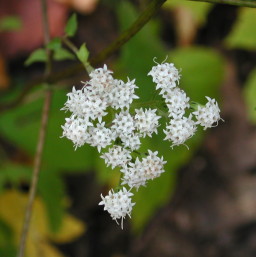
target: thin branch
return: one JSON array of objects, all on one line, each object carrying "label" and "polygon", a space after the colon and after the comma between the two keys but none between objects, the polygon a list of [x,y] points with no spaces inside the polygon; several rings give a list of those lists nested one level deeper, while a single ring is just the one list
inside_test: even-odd
[{"label": "thin branch", "polygon": [[254,0],[190,0],[188,1],[205,2],[217,4],[225,4],[238,6],[243,7],[247,7],[256,8],[256,1]]},{"label": "thin branch", "polygon": [[[152,0],[147,7],[141,14],[136,21],[113,42],[108,46],[101,52],[93,58],[89,58],[89,62],[92,66],[96,66],[100,64],[104,61],[115,52],[123,45],[131,39],[134,35],[140,31],[143,27],[162,6],[166,0]],[[20,95],[13,101],[0,105],[0,112],[2,112],[13,108],[17,106],[22,102],[24,98],[31,89],[40,84],[45,82],[45,77],[40,77],[32,81],[26,85]],[[84,70],[84,66],[81,64],[76,64],[65,69],[60,72],[52,72],[48,77],[48,83],[54,83],[61,80],[72,76]]]},{"label": "thin branch", "polygon": [[[39,177],[40,170],[45,139],[47,127],[49,116],[50,107],[52,96],[52,91],[49,87],[45,92],[44,107],[43,105],[41,124],[37,146],[34,164],[32,178],[31,186],[30,186],[28,203],[26,208],[24,221],[22,230],[21,237],[18,254],[17,257],[23,257],[24,255],[30,224],[33,208],[33,204],[35,199]],[[46,0],[41,0],[42,10],[42,19],[44,35],[44,41],[46,45],[50,40],[49,26],[48,22],[47,9],[47,5]],[[52,55],[51,51],[47,51],[47,59],[44,77],[46,81],[51,71]]]}]

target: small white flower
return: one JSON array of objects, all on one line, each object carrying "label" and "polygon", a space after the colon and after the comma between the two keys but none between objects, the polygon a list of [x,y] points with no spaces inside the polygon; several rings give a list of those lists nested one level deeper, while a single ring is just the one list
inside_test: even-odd
[{"label": "small white flower", "polygon": [[89,131],[90,137],[86,142],[92,146],[97,147],[98,151],[100,152],[102,147],[103,148],[104,148],[112,143],[113,140],[115,140],[116,136],[110,129],[105,127],[105,122],[104,122],[96,124],[96,127],[89,127]]},{"label": "small white flower", "polygon": [[93,124],[91,123],[86,119],[77,118],[73,116],[69,117],[71,118],[66,118],[66,123],[62,126],[61,126],[63,130],[63,134],[62,137],[66,137],[71,140],[74,144],[75,149],[78,147],[80,147],[86,143],[89,137],[89,135],[87,131],[87,127]]},{"label": "small white flower", "polygon": [[132,159],[131,154],[130,156],[131,152],[130,151],[120,146],[118,146],[116,145],[109,149],[109,151],[101,155],[101,159],[102,157],[107,165],[107,166],[111,165],[113,169],[118,166],[123,166]]},{"label": "small white flower", "polygon": [[132,133],[133,132],[135,128],[134,127],[134,123],[133,118],[127,109],[126,111],[122,111],[119,113],[115,115],[115,119],[113,121],[112,130],[116,132],[118,136],[124,135],[128,135]]},{"label": "small white flower", "polygon": [[185,92],[181,89],[177,87],[170,90],[163,95],[164,98],[168,108],[169,116],[170,117],[174,115],[172,114],[181,115],[179,114],[184,115],[185,113],[185,109],[190,107],[189,102],[189,97],[187,97]]},{"label": "small white flower", "polygon": [[149,150],[148,151],[148,157],[142,158],[141,162],[137,157],[134,163],[131,162],[126,166],[121,169],[121,172],[124,174],[122,178],[122,184],[128,184],[131,188],[135,187],[138,191],[139,186],[145,186],[147,180],[152,180],[160,176],[164,171],[163,166],[167,162],[163,160],[163,157],[160,158],[157,156],[158,152],[153,152]]},{"label": "small white flower", "polygon": [[221,119],[220,114],[220,110],[218,106],[218,104],[215,99],[211,99],[211,98],[206,96],[206,98],[208,101],[206,105],[205,106],[201,106],[199,105],[197,110],[193,112],[197,120],[196,124],[199,124],[204,127],[204,130],[208,128],[214,127],[214,124],[218,125],[218,121],[224,119]]},{"label": "small white flower", "polygon": [[68,99],[64,106],[61,110],[68,110],[73,113],[73,115],[78,117],[81,118],[90,118],[94,120],[98,118],[100,122],[101,121],[103,116],[104,116],[108,113],[105,111],[107,107],[107,102],[103,100],[98,96],[93,95],[91,91],[87,88],[85,87],[80,90],[76,90],[74,86],[71,92],[67,94],[68,98]]},{"label": "small white flower", "polygon": [[191,115],[187,118],[188,117],[177,116],[175,115],[173,119],[171,119],[169,124],[164,131],[166,135],[165,139],[163,140],[171,140],[173,144],[172,144],[171,148],[172,147],[176,145],[184,144],[184,142],[195,134],[196,128],[195,122],[192,119],[192,115],[190,114]]},{"label": "small white flower", "polygon": [[138,88],[135,84],[135,80],[130,81],[128,77],[128,82],[126,83],[121,80],[115,80],[115,84],[112,90],[109,94],[108,96],[109,98],[109,103],[114,109],[118,109],[129,108],[130,104],[132,103],[134,99],[138,99],[139,98],[138,96],[134,94],[136,88]]},{"label": "small white flower", "polygon": [[68,99],[61,110],[64,110],[69,111],[73,113],[73,115],[80,117],[83,117],[89,110],[86,106],[85,108],[85,103],[87,100],[87,98],[85,94],[84,93],[83,89],[81,90],[76,90],[74,86],[71,93],[70,91],[67,95]]},{"label": "small white flower", "polygon": [[104,210],[108,211],[112,219],[116,221],[118,225],[119,224],[117,220],[117,219],[121,219],[121,227],[123,230],[123,220],[126,216],[127,214],[131,219],[131,213],[132,209],[135,204],[136,203],[132,203],[131,195],[132,196],[134,195],[124,187],[121,190],[115,193],[112,188],[109,192],[104,198],[101,194],[102,201],[98,204],[100,205],[104,205]]},{"label": "small white flower", "polygon": [[133,133],[131,134],[124,134],[120,135],[120,138],[124,147],[131,149],[131,151],[138,150],[140,147],[141,143],[140,138],[138,134]]},{"label": "small white flower", "polygon": [[162,117],[156,115],[156,109],[150,109],[143,111],[142,107],[141,109],[135,109],[136,114],[135,115],[134,119],[135,127],[143,137],[149,136],[151,137],[153,133],[157,133],[157,127],[159,126],[159,122],[157,121]]},{"label": "small white flower", "polygon": [[133,162],[127,163],[129,164],[125,166],[119,171],[122,173],[123,173],[122,181],[122,185],[128,184],[127,185],[131,188],[135,188],[138,190],[139,187],[141,186],[145,186],[147,180],[144,173],[144,170],[142,162],[137,158],[136,159],[134,163]]},{"label": "small white flower", "polygon": [[95,85],[101,85],[105,88],[109,87],[113,82],[114,79],[113,78],[111,74],[113,73],[113,72],[107,69],[107,65],[105,63],[103,67],[104,68],[98,68],[92,71],[89,75],[91,79],[90,82]]},{"label": "small white flower", "polygon": [[153,80],[157,85],[156,89],[161,89],[161,90],[160,94],[164,94],[164,93],[172,88],[176,87],[176,83],[178,83],[180,78],[179,72],[175,67],[173,63],[163,63],[152,67],[151,71],[147,74],[152,76]]}]

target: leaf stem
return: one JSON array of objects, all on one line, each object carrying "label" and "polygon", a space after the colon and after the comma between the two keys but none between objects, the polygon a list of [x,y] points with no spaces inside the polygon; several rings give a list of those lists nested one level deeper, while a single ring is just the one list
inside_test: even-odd
[{"label": "leaf stem", "polygon": [[[49,86],[45,92],[44,106],[43,106],[41,124],[37,146],[34,163],[33,169],[32,180],[29,192],[29,197],[25,213],[25,216],[22,229],[20,243],[18,251],[18,257],[23,257],[25,251],[26,245],[33,209],[33,204],[35,199],[39,177],[43,151],[45,140],[47,127],[49,116],[50,107],[52,96],[52,91]],[[42,12],[42,20],[44,32],[44,41],[45,45],[49,43],[50,39],[49,26],[48,22],[47,9],[47,5],[46,0],[41,0]],[[47,53],[47,59],[44,76],[46,82],[47,81],[51,72],[52,64],[52,53],[48,48]]]},{"label": "leaf stem", "polygon": [[190,0],[188,1],[202,2],[206,2],[216,4],[223,4],[234,5],[242,7],[247,7],[256,8],[256,1],[254,0]]}]

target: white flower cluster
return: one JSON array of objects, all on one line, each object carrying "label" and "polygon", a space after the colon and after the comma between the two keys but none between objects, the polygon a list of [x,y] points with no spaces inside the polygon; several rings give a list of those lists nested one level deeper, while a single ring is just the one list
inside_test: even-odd
[{"label": "white flower cluster", "polygon": [[104,197],[101,194],[102,201],[98,204],[100,205],[104,205],[104,210],[108,211],[110,214],[113,220],[114,220],[118,223],[117,219],[121,219],[121,227],[123,230],[123,220],[127,214],[130,218],[131,216],[132,207],[136,204],[132,203],[131,196],[134,195],[130,192],[124,187],[124,188],[117,192],[115,193],[112,188],[112,190],[110,190],[108,195]]},{"label": "white flower cluster", "polygon": [[[215,99],[211,99],[210,97],[206,97],[209,102],[204,106],[198,106],[196,111],[191,113],[186,116],[186,111],[188,114],[188,109],[190,106],[189,102],[190,100],[184,91],[178,87],[180,77],[179,72],[172,63],[162,63],[152,67],[152,68],[148,75],[152,76],[153,80],[156,84],[156,89],[160,89],[160,94],[164,99],[166,105],[168,109],[168,115],[170,118],[169,125],[168,123],[164,132],[166,136],[164,140],[168,140],[172,142],[171,147],[178,145],[185,144],[185,142],[195,134],[196,130],[196,125],[198,124],[204,127],[204,129],[212,127],[217,124],[220,119],[220,110],[217,103]],[[194,114],[197,121],[192,120]]]},{"label": "white flower cluster", "polygon": [[[150,137],[158,131],[160,116],[157,115],[157,109],[132,109],[130,107],[134,100],[139,98],[135,93],[136,86],[135,81],[128,78],[127,82],[115,79],[112,75],[112,71],[108,70],[106,64],[104,67],[96,69],[89,74],[90,80],[84,84],[83,88],[78,90],[73,87],[72,91],[66,95],[69,97],[62,110],[71,111],[71,117],[66,118],[66,123],[62,126],[63,130],[62,137],[66,137],[71,140],[74,144],[75,149],[85,144],[96,147],[99,152],[106,148],[100,156],[105,162],[107,166],[111,166],[112,169],[119,167],[121,174],[120,185],[121,189],[117,190],[111,189],[106,197],[101,195],[102,200],[98,205],[104,205],[104,210],[108,211],[114,220],[121,219],[121,227],[123,227],[123,220],[127,215],[130,217],[133,206],[131,189],[134,188],[138,190],[140,186],[145,186],[149,180],[152,180],[160,176],[164,171],[165,162],[162,157],[158,157],[158,151],[154,152],[150,150],[144,155],[138,152],[141,145],[141,138]],[[163,140],[168,140],[172,142],[172,147],[178,145],[185,144],[186,140],[193,136],[196,130],[196,125],[201,125],[205,129],[214,126],[221,119],[219,114],[220,112],[217,102],[213,99],[206,97],[208,101],[205,106],[198,106],[193,113],[188,114],[189,102],[190,100],[184,91],[177,86],[180,78],[179,72],[172,63],[164,63],[155,65],[148,74],[152,76],[156,86],[164,100],[165,105],[168,110],[169,123],[164,130],[166,136]],[[194,116],[196,121],[192,120]],[[126,187],[130,187],[129,191]]]},{"label": "white flower cluster", "polygon": [[[121,80],[114,79],[110,71],[105,64],[103,68],[96,69],[89,74],[90,80],[84,84],[82,89],[77,90],[73,87],[72,91],[66,95],[69,97],[62,110],[69,111],[72,113],[70,118],[66,118],[66,123],[62,126],[63,130],[63,137],[66,137],[74,143],[75,149],[85,144],[96,147],[100,153],[104,148],[109,147],[101,156],[107,165],[113,168],[120,167],[123,171],[125,167],[130,167],[133,165],[132,156],[132,152],[138,150],[141,144],[140,139],[153,134],[157,132],[160,116],[156,115],[157,109],[135,109],[133,114],[130,113],[130,106],[134,99],[139,99],[135,92],[136,87],[135,80],[128,80],[126,83]],[[107,196],[102,198],[101,204],[105,205],[104,209],[110,213],[112,218],[116,220],[122,217],[122,222],[126,215],[130,216],[133,204],[131,202],[132,193],[124,187],[119,191],[115,193],[112,189]],[[164,171],[163,166],[165,162],[157,156],[157,152],[153,153],[150,150],[148,156],[140,162],[137,157],[135,163],[141,162],[141,166],[136,167],[140,170],[133,168],[133,172],[140,176],[144,176],[144,183],[139,184],[128,180],[131,172],[131,169],[127,170],[127,174],[122,171],[124,174],[123,184],[127,184],[131,188],[136,186],[137,190],[140,185],[144,185],[148,179],[152,179],[159,176]],[[114,118],[111,121],[111,116],[109,116],[114,114]]]}]

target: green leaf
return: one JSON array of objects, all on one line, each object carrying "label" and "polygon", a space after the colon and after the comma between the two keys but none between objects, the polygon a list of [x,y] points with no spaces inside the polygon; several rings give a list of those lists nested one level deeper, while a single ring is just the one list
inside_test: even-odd
[{"label": "green leaf", "polygon": [[75,58],[75,57],[72,53],[67,50],[63,48],[58,48],[60,49],[55,49],[54,52],[54,60],[60,61],[65,60],[74,60]]},{"label": "green leaf", "polygon": [[256,29],[255,22],[256,10],[253,8],[242,8],[241,7],[239,16],[232,30],[232,31],[225,40],[225,43],[227,47],[234,48],[242,48],[246,49],[255,50],[256,48]]},{"label": "green leaf", "polygon": [[8,17],[1,18],[0,21],[0,31],[15,31],[21,29],[22,25],[22,22],[20,18],[16,16],[6,16]]},{"label": "green leaf", "polygon": [[[61,127],[65,122],[65,118],[71,114],[60,111],[67,99],[66,92],[62,91],[55,91],[53,96],[50,115],[48,125],[47,134],[43,156],[43,168],[47,167],[50,170],[61,170],[67,172],[84,172],[92,168],[95,162],[95,157],[98,152],[88,145],[83,146],[75,151],[72,142],[66,138],[61,138],[63,131]],[[39,98],[30,98],[33,100],[25,103],[16,108],[8,111],[0,115],[0,120],[1,134],[26,152],[27,154],[34,155],[38,138],[38,133],[40,126],[40,122],[43,103],[43,99],[38,92]]]},{"label": "green leaf", "polygon": [[3,186],[7,183],[12,185],[16,185],[20,184],[21,181],[26,181],[26,182],[30,181],[31,173],[31,167],[19,165],[16,165],[12,163],[6,163],[1,166],[0,179],[0,193],[3,189]]},{"label": "green leaf", "polygon": [[56,37],[57,38],[53,38],[47,45],[47,49],[48,48],[52,50],[56,50],[61,48],[61,39]]},{"label": "green leaf", "polygon": [[246,104],[248,113],[248,116],[250,120],[253,124],[256,124],[256,108],[255,110],[256,104],[256,69],[254,69],[251,73],[246,83],[243,91]]},{"label": "green leaf", "polygon": [[25,62],[25,65],[28,66],[32,64],[32,63],[39,62],[46,62],[47,60],[47,55],[45,49],[38,49],[36,50],[30,54],[30,55]]},{"label": "green leaf", "polygon": [[57,232],[60,228],[62,224],[62,219],[65,212],[64,206],[64,202],[63,202],[65,194],[64,184],[60,175],[56,172],[52,170],[42,170],[40,174],[40,179],[38,185],[38,190],[41,197],[42,197],[46,207],[50,226],[52,232]]},{"label": "green leaf", "polygon": [[197,2],[190,2],[186,0],[167,0],[163,7],[172,9],[176,7],[181,7],[185,8],[190,11],[193,16],[193,17],[200,25],[204,24],[207,19],[207,16],[213,5],[209,3]]},{"label": "green leaf", "polygon": [[188,48],[178,48],[172,51],[169,56],[168,60],[174,63],[177,69],[179,69],[181,74],[180,85],[186,92],[189,97],[190,97],[191,101],[195,101],[200,103],[204,105],[206,101],[205,96],[218,99],[219,95],[219,88],[224,78],[224,61],[222,57],[215,51],[209,48],[199,47],[192,47]]},{"label": "green leaf", "polygon": [[14,245],[14,238],[12,229],[5,221],[0,218],[0,256],[9,257],[15,257],[17,251]]},{"label": "green leaf", "polygon": [[85,43],[83,44],[82,44],[80,48],[77,52],[77,56],[80,61],[84,64],[86,64],[87,60],[88,60],[89,52],[87,48],[86,47]]},{"label": "green leaf", "polygon": [[74,13],[69,19],[65,28],[65,32],[67,36],[71,37],[74,36],[77,30],[77,15]]}]

